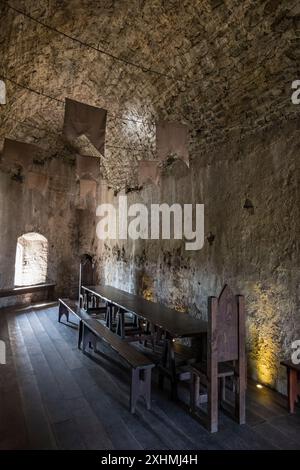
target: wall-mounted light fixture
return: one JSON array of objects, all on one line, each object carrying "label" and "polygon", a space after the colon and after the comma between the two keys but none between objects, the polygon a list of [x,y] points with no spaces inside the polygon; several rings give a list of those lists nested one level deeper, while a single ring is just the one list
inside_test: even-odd
[{"label": "wall-mounted light fixture", "polygon": [[254,206],[251,200],[247,198],[245,199],[247,200],[245,200],[243,208],[246,209],[252,216],[254,213]]},{"label": "wall-mounted light fixture", "polygon": [[215,237],[215,235],[211,232],[209,232],[207,236],[207,240],[210,246],[213,244]]}]

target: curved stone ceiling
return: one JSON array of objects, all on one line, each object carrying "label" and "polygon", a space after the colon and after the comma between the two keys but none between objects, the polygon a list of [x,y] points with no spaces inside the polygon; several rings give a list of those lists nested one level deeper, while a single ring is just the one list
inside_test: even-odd
[{"label": "curved stone ceiling", "polygon": [[[191,136],[190,153],[191,159],[199,157],[203,146],[214,145],[227,138],[229,132],[236,132],[240,137],[278,120],[296,117],[297,110],[290,102],[291,81],[297,79],[300,33],[300,9],[298,1],[208,0],[199,1],[155,0],[92,1],[76,0],[70,2],[54,1],[10,0],[11,9],[1,1],[0,62],[0,77],[7,77],[7,105],[1,106],[0,138],[8,137],[35,143],[45,148],[52,155],[68,155],[69,150],[61,139],[65,97],[107,109],[109,113],[107,129],[107,152],[102,164],[105,175],[115,188],[132,183],[132,168],[136,166],[139,159],[155,159],[155,123],[157,119],[177,120],[189,125]],[[86,47],[66,36],[74,38],[92,47]],[[29,90],[39,91],[41,95]]]}]

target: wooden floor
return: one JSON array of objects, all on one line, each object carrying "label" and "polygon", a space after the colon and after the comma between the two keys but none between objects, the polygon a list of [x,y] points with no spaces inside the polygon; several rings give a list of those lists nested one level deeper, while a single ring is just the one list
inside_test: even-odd
[{"label": "wooden floor", "polygon": [[57,323],[57,306],[46,306],[16,310],[0,310],[0,339],[5,340],[7,349],[7,365],[0,365],[0,449],[223,449],[300,449],[300,410],[294,415],[287,414],[285,397],[266,389],[258,390],[254,384],[249,384],[247,398],[247,425],[239,426],[229,418],[222,415],[220,419],[220,431],[212,436],[179,406],[170,400],[168,394],[153,387],[152,410],[148,412],[142,403],[138,406],[136,416],[128,412],[129,376],[128,371],[115,356],[100,354],[97,362],[76,349],[77,325],[69,326]]}]

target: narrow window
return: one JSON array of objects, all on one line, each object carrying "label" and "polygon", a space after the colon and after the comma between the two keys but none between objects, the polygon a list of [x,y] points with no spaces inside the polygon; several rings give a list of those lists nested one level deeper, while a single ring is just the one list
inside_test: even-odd
[{"label": "narrow window", "polygon": [[14,282],[15,286],[23,286],[39,284],[46,282],[47,274],[48,250],[48,242],[45,237],[37,233],[32,232],[23,235],[18,238],[16,250],[15,269],[15,277]]}]

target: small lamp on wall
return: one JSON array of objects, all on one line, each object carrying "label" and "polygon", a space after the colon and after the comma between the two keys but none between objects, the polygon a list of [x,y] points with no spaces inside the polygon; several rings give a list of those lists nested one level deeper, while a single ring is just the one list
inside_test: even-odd
[{"label": "small lamp on wall", "polygon": [[215,239],[215,235],[211,232],[209,232],[207,236],[207,240],[210,246],[212,245]]},{"label": "small lamp on wall", "polygon": [[247,200],[245,200],[243,208],[246,209],[252,216],[254,213],[254,206],[251,200],[247,198],[245,199]]},{"label": "small lamp on wall", "polygon": [[5,105],[6,103],[6,86],[4,82],[5,81],[0,80],[0,105]]}]

